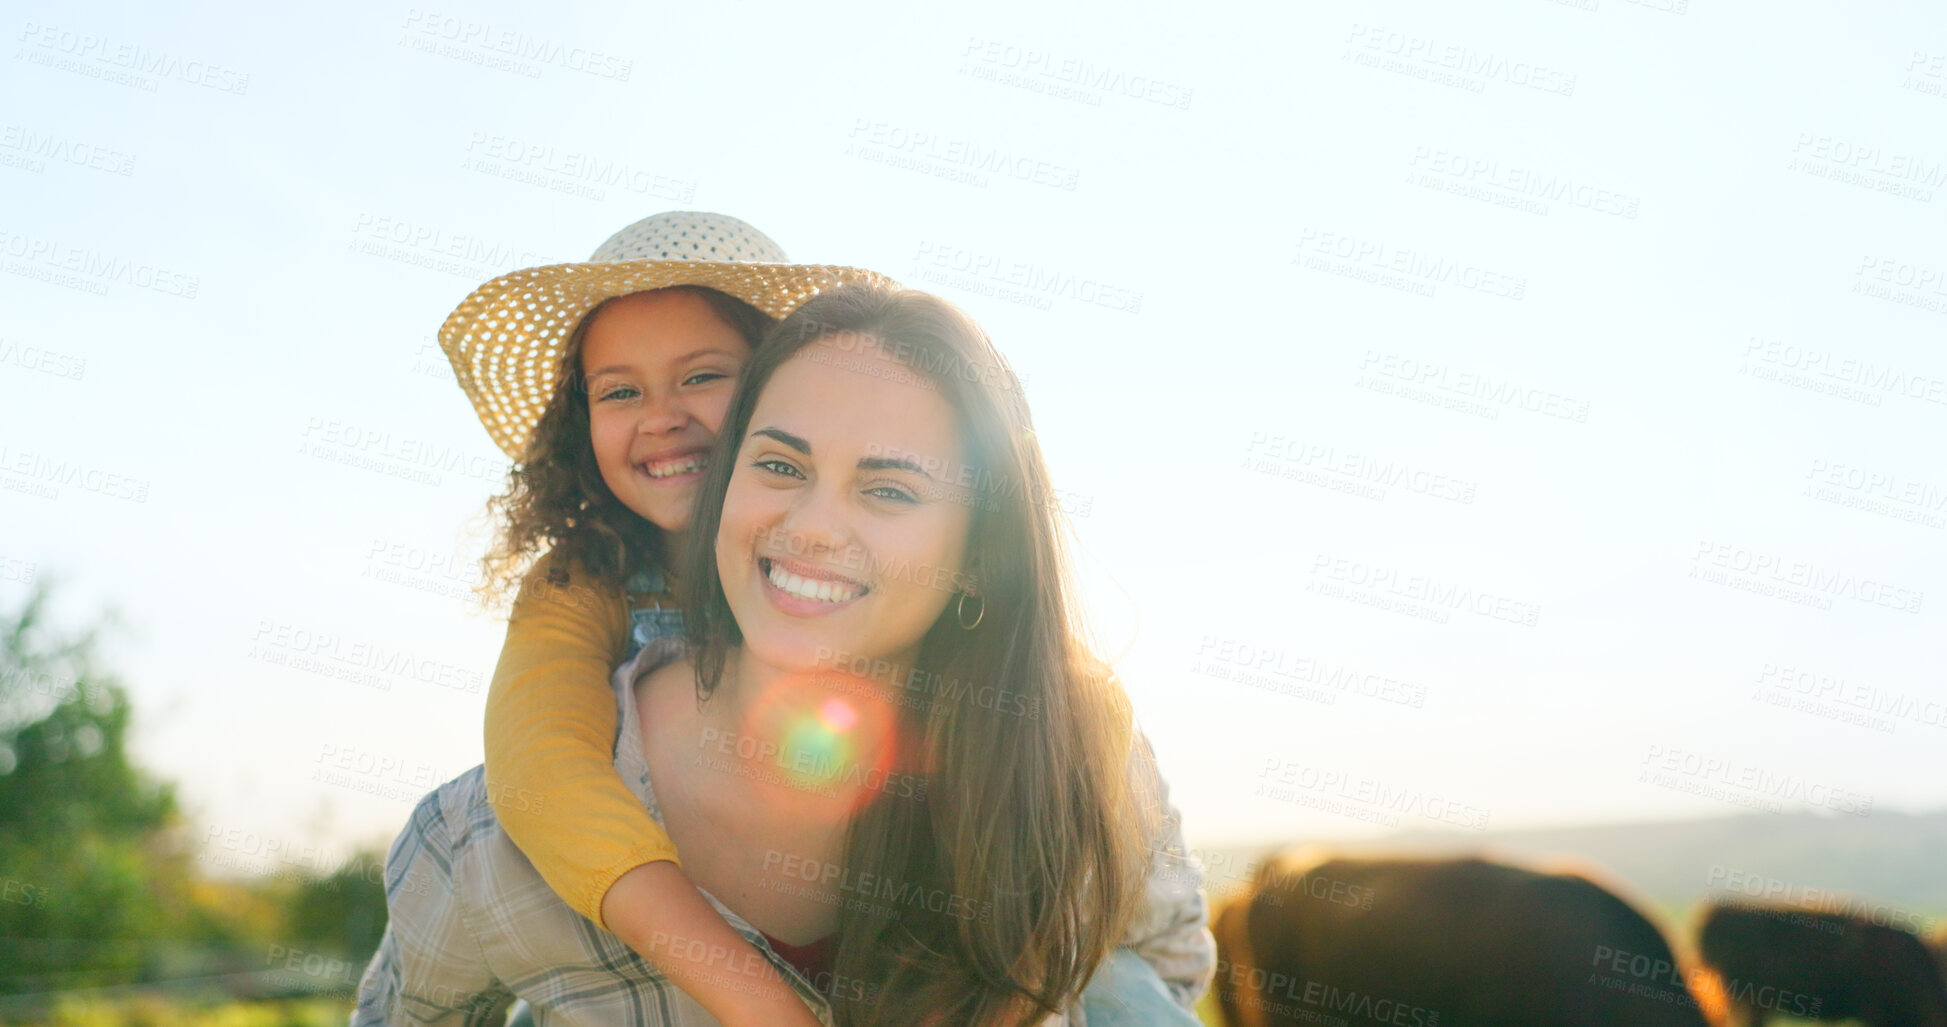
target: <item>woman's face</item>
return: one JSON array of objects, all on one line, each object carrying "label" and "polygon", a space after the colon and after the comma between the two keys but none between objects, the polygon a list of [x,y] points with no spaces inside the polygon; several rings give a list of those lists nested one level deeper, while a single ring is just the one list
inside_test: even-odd
[{"label": "woman's face", "polygon": [[965,456],[953,408],[925,378],[881,353],[869,338],[836,335],[810,343],[778,367],[758,399],[728,483],[715,548],[725,595],[751,655],[772,666],[803,670],[861,659],[886,660],[909,671],[923,637],[969,582],[964,569],[973,493],[961,485]]},{"label": "woman's face", "polygon": [[750,348],[741,333],[718,317],[704,298],[690,292],[661,290],[627,295],[607,303],[588,326],[583,339],[581,364],[587,389],[591,443],[603,480],[623,505],[668,532],[680,533],[689,527],[694,495]]}]

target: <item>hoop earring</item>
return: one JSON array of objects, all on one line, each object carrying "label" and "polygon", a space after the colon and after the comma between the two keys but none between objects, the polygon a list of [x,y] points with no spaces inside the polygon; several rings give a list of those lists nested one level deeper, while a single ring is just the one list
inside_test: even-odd
[{"label": "hoop earring", "polygon": [[972,623],[967,623],[964,613],[964,603],[969,594],[962,592],[956,607],[956,620],[962,629],[970,631],[978,627],[984,617],[984,597],[974,596],[979,604],[977,614]]}]

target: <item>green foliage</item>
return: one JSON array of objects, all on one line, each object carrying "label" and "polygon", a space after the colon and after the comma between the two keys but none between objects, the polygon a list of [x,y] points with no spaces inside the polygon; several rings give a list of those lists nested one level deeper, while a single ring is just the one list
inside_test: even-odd
[{"label": "green foliage", "polygon": [[[325,876],[280,875],[244,881],[201,876],[170,786],[154,781],[131,762],[126,749],[133,711],[122,683],[104,668],[97,642],[107,623],[82,631],[62,631],[49,620],[49,589],[42,584],[15,607],[0,609],[0,996],[43,996],[18,1000],[0,1020],[68,1024],[279,1024],[343,1023],[350,1003],[348,980],[294,982],[297,995],[327,989],[296,1001],[263,1001],[276,993],[282,956],[299,951],[337,961],[351,978],[376,947],[385,925],[382,852],[360,852]],[[195,980],[235,982],[193,998],[181,988]],[[83,990],[107,985],[139,985],[109,998]],[[254,1001],[224,1002],[225,995],[248,996]]]},{"label": "green foliage", "polygon": [[37,585],[17,610],[0,612],[0,936],[9,940],[0,962],[0,991],[40,990],[128,978],[144,961],[136,940],[165,934],[169,925],[156,883],[160,837],[177,813],[171,790],[148,779],[130,763],[125,746],[131,711],[123,686],[99,666],[95,631],[65,636],[47,623],[47,587]]},{"label": "green foliage", "polygon": [[69,999],[58,1004],[50,1018],[40,1021],[55,1027],[340,1027],[350,1019],[351,1003],[345,1000],[315,999],[269,1002],[236,1002],[208,1005],[150,998],[119,1002]]},{"label": "green foliage", "polygon": [[384,853],[366,852],[355,855],[328,877],[303,882],[288,906],[288,931],[290,936],[320,951],[364,959],[376,950],[387,920],[383,878]]}]

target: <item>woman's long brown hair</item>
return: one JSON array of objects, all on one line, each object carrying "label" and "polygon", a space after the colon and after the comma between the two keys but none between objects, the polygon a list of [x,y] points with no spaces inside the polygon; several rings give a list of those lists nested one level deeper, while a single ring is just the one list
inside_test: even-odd
[{"label": "woman's long brown hair", "polygon": [[[554,553],[560,572],[576,561],[607,589],[620,589],[629,575],[673,554],[660,554],[661,530],[619,501],[603,479],[592,448],[587,388],[580,360],[588,327],[611,300],[591,308],[570,334],[557,369],[553,392],[525,447],[523,459],[509,468],[506,491],[488,501],[488,514],[494,526],[494,542],[483,560],[479,595],[490,605],[509,596],[540,554]],[[719,319],[741,334],[754,350],[776,320],[744,301],[714,289],[697,286],[673,286],[664,291],[692,292],[705,300]]]},{"label": "woman's long brown hair", "polygon": [[[776,369],[814,341],[833,335],[865,339],[913,371],[914,387],[934,387],[955,411],[978,488],[966,550],[984,608],[973,631],[960,628],[953,603],[922,641],[920,664],[928,678],[969,684],[955,693],[931,689],[936,708],[900,702],[900,769],[925,778],[922,801],[879,792],[854,819],[844,849],[848,878],[883,882],[897,894],[843,901],[830,996],[840,1025],[1036,1023],[1075,1000],[1098,964],[1116,947],[1141,895],[1155,810],[1136,788],[1150,777],[1136,762],[1131,711],[1119,685],[1083,643],[1049,478],[1018,382],[980,328],[957,307],[925,292],[856,285],[815,297],[781,322],[747,366],[704,480],[683,568],[686,631],[697,654],[697,689],[704,699],[714,691],[741,633],[727,603],[714,556],[724,497],[756,403]],[[985,685],[1023,695],[1038,717],[983,706],[974,699]]]}]

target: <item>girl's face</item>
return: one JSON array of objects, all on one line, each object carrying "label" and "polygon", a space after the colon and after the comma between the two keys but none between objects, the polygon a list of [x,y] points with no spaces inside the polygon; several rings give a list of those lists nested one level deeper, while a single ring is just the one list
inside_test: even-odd
[{"label": "girl's face", "polygon": [[694,494],[750,348],[742,334],[718,317],[702,297],[689,292],[653,291],[627,295],[608,302],[586,328],[580,360],[587,389],[591,443],[603,481],[625,506],[666,531],[679,534],[689,526]]},{"label": "girl's face", "polygon": [[974,494],[961,484],[964,454],[953,408],[923,377],[881,353],[871,340],[848,336],[823,338],[806,346],[778,367],[756,403],[726,490],[714,551],[726,598],[751,654],[771,666],[803,670],[866,659],[892,661],[902,672],[911,670],[921,641],[961,590],[972,590],[964,567]]}]

